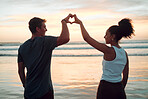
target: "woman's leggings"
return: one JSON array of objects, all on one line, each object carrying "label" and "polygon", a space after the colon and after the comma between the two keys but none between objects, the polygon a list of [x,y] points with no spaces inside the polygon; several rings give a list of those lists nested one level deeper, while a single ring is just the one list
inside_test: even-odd
[{"label": "woman's leggings", "polygon": [[123,86],[121,82],[117,83],[113,83],[105,81],[106,80],[101,80],[98,88],[97,97],[96,99],[126,99],[126,96]]}]

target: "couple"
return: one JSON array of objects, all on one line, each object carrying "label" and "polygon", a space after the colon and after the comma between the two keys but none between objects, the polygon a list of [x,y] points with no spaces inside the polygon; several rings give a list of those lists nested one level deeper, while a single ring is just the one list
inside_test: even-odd
[{"label": "couple", "polygon": [[[32,18],[29,22],[29,28],[32,33],[32,37],[26,41],[26,42],[21,45],[18,51],[18,72],[22,83],[24,88],[25,89],[24,94],[25,99],[54,99],[54,92],[51,77],[50,68],[52,53],[55,47],[62,45],[68,42],[69,40],[69,31],[67,25],[67,23],[76,23],[80,25],[81,30],[83,38],[85,41],[99,51],[103,52],[104,53],[103,62],[103,72],[101,80],[98,89],[96,98],[99,99],[126,99],[126,95],[124,89],[127,83],[129,69],[128,58],[127,54],[124,50],[124,49],[120,47],[119,42],[119,41],[122,37],[129,38],[130,38],[133,33],[134,35],[134,30],[132,26],[131,21],[130,19],[123,19],[117,24],[119,25],[114,25],[108,28],[104,37],[105,38],[106,44],[105,44],[100,43],[95,40],[89,35],[84,26],[81,20],[78,19],[76,15],[69,14],[66,18],[61,21],[62,25],[62,29],[61,33],[59,37],[49,36],[45,36],[45,32],[47,31],[45,23],[47,21],[44,19],[38,18],[36,17]],[[70,22],[68,18],[72,18],[73,16],[75,20],[74,22]],[[27,74],[25,74],[25,66],[27,69]],[[108,44],[112,45],[110,47],[106,45],[107,44]],[[123,72],[123,78],[121,75]]]}]

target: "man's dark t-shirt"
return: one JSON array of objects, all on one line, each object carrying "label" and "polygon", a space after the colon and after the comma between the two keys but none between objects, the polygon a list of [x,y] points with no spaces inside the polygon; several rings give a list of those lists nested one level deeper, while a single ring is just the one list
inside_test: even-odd
[{"label": "man's dark t-shirt", "polygon": [[46,36],[42,37],[35,37],[32,41],[32,39],[27,40],[24,44],[21,45],[18,51],[18,62],[23,62],[26,68],[27,68],[27,72],[25,86],[24,96],[27,98],[32,98],[30,99],[38,98],[42,96],[51,90],[52,92],[53,88],[51,78],[50,67],[51,61],[52,51],[57,45],[57,37],[49,36]]}]

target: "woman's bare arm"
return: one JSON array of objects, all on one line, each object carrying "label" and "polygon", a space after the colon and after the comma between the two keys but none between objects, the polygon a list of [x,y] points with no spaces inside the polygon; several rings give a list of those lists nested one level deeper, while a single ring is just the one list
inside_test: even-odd
[{"label": "woman's bare arm", "polygon": [[99,42],[94,39],[89,35],[82,22],[80,22],[82,21],[78,19],[76,15],[74,15],[75,21],[73,23],[81,24],[80,25],[81,31],[83,38],[85,41],[96,49],[104,53],[104,54],[108,54],[112,51],[110,51],[110,47],[109,47],[105,44]]},{"label": "woman's bare arm", "polygon": [[126,85],[128,80],[129,68],[129,62],[127,54],[126,53],[127,58],[127,62],[124,68],[123,73],[123,80],[122,78],[123,87],[125,88]]}]

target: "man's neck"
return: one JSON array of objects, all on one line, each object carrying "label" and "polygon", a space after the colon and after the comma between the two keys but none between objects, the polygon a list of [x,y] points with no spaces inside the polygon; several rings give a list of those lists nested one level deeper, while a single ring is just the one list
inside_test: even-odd
[{"label": "man's neck", "polygon": [[33,33],[31,39],[34,39],[36,37],[40,37],[42,36],[38,33],[34,33],[34,35]]}]

